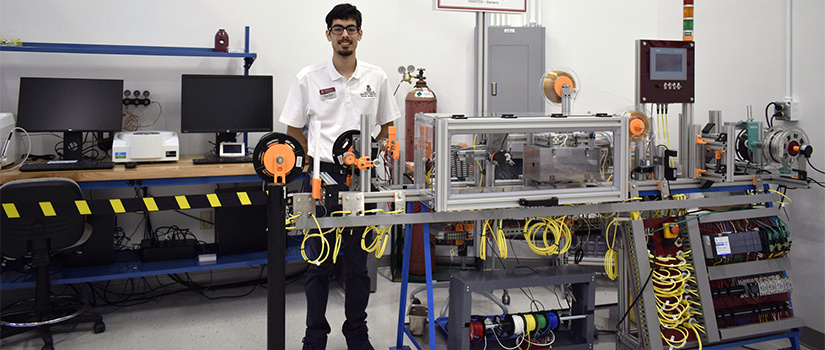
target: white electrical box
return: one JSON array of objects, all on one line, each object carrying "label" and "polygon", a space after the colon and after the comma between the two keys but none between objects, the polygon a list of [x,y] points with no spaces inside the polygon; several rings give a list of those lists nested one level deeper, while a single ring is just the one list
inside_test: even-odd
[{"label": "white electrical box", "polygon": [[12,131],[16,125],[14,115],[11,113],[0,113],[0,167],[13,163],[19,158],[19,153],[17,149],[17,144],[20,137],[12,135]]},{"label": "white electrical box", "polygon": [[115,163],[132,162],[175,161],[179,160],[179,141],[178,136],[175,132],[169,131],[137,131],[135,132],[120,132],[115,134],[112,149],[112,158]]}]

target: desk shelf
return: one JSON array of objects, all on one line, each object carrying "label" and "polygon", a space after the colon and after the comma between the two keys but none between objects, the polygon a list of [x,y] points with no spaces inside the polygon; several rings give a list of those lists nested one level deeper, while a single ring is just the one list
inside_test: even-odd
[{"label": "desk shelf", "polygon": [[154,46],[110,45],[63,43],[23,42],[21,46],[0,46],[0,51],[17,52],[73,53],[74,54],[94,54],[127,55],[170,56],[207,57],[244,58],[244,62],[245,74],[248,75],[248,71],[258,54],[249,52],[249,26],[245,27],[245,47],[244,52],[217,52],[212,48],[176,47]]},{"label": "desk shelf", "polygon": [[[115,256],[115,262],[111,264],[90,266],[72,267],[62,267],[60,262],[53,263],[50,269],[50,281],[52,285],[60,285],[152,276],[170,274],[233,268],[265,264],[267,263],[267,251],[229,255],[218,258],[216,264],[198,265],[198,258],[177,260],[142,262],[137,251],[116,251]],[[10,271],[3,273],[0,279],[0,290],[7,290],[21,288],[33,288],[35,284],[33,274],[22,274]],[[293,236],[288,239],[285,262],[302,260],[300,249],[301,237]]]}]

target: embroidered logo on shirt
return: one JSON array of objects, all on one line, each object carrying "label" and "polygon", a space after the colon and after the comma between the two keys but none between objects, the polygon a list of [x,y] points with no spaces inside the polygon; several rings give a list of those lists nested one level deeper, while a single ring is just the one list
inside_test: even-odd
[{"label": "embroidered logo on shirt", "polygon": [[375,96],[375,91],[371,89],[370,85],[366,85],[366,88],[365,92],[360,93],[360,96],[363,98],[374,98]]},{"label": "embroidered logo on shirt", "polygon": [[329,87],[331,88],[322,89],[319,91],[321,98],[322,101],[336,98],[336,91],[334,87]]}]

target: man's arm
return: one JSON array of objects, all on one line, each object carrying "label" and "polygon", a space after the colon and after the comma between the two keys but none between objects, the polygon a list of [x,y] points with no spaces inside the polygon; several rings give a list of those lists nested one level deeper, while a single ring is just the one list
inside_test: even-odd
[{"label": "man's arm", "polygon": [[388,138],[389,126],[393,126],[393,122],[390,122],[383,124],[379,133],[376,138],[376,140],[379,140]]},{"label": "man's arm", "polygon": [[288,135],[296,139],[303,148],[306,153],[308,150],[307,145],[308,141],[301,128],[291,127],[293,126],[288,126],[287,129],[287,135]]},{"label": "man's arm", "polygon": [[[306,137],[303,133],[302,129],[290,126],[287,126],[287,135],[291,136],[297,140],[304,150],[305,154],[307,154],[308,150],[307,146],[308,142]],[[307,171],[307,165],[309,164],[304,164],[303,171]]]}]

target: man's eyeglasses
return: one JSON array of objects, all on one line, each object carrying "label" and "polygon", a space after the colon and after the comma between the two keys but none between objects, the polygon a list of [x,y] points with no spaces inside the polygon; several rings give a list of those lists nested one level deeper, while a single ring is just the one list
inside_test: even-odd
[{"label": "man's eyeglasses", "polygon": [[339,35],[343,34],[344,30],[346,30],[348,34],[353,35],[357,34],[360,29],[358,26],[354,25],[350,25],[346,27],[340,26],[342,25],[335,25],[330,28],[329,29],[331,33],[335,35]]}]

